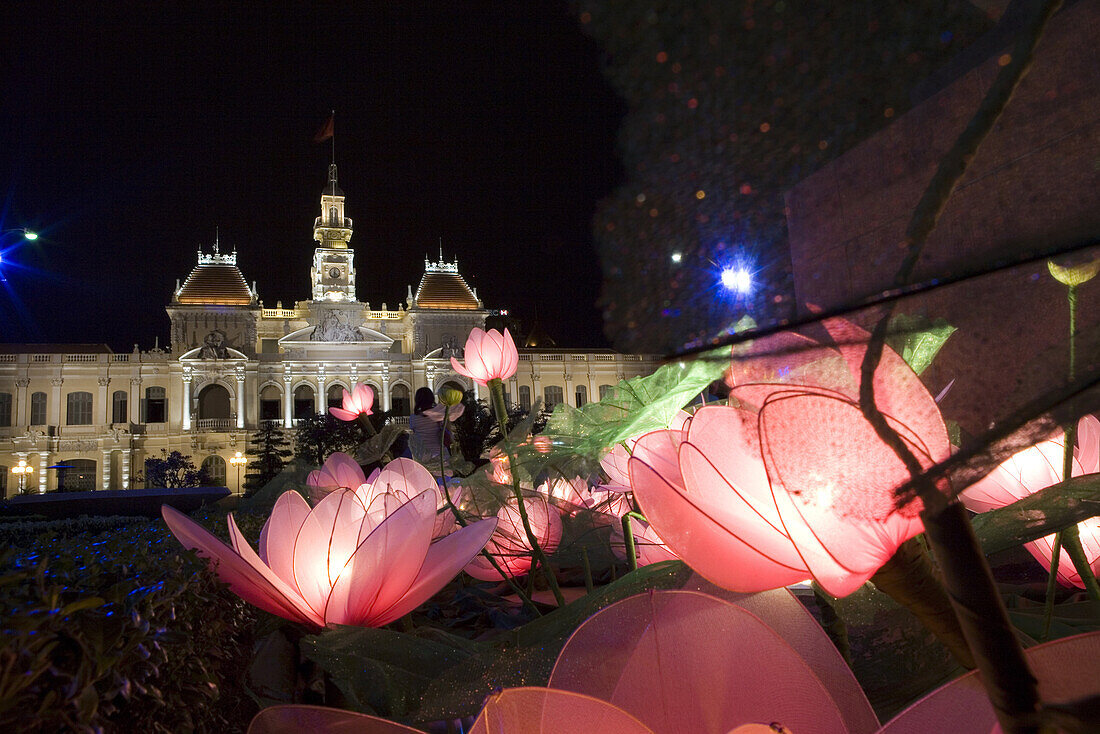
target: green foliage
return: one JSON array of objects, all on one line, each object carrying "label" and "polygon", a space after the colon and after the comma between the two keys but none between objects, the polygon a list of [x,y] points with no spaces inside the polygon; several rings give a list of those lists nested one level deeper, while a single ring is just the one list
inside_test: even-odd
[{"label": "green foliage", "polygon": [[151,457],[145,459],[144,480],[147,487],[177,488],[202,486],[210,484],[212,480],[206,471],[195,466],[190,455],[185,455],[178,451],[161,450],[161,458]]},{"label": "green foliage", "polygon": [[679,588],[691,572],[679,561],[642,567],[599,590],[519,628],[501,633],[499,639],[472,641],[434,628],[420,627],[411,634],[385,629],[340,628],[302,639],[302,653],[325,669],[350,705],[358,710],[406,720],[427,721],[475,714],[486,696],[496,688],[524,685],[545,685],[557,654],[574,629],[585,619],[612,602],[652,588]]},{"label": "green foliage", "polygon": [[888,329],[887,345],[900,355],[909,366],[919,375],[931,364],[937,354],[956,329],[944,319],[940,318],[933,320],[917,315],[897,314],[891,319]]},{"label": "green foliage", "polygon": [[617,443],[646,432],[667,427],[678,411],[695,399],[710,383],[721,377],[729,365],[729,354],[718,351],[691,361],[663,364],[653,374],[621,381],[605,399],[576,408],[563,404],[555,406],[546,433],[554,439],[555,451],[576,454],[594,459]]},{"label": "green foliage", "polygon": [[1076,477],[1048,487],[1011,504],[979,514],[972,519],[974,530],[984,553],[990,555],[1046,536],[1100,514],[1100,475],[1093,474]]},{"label": "green foliage", "polygon": [[9,549],[0,556],[0,708],[0,730],[25,732],[96,731],[184,732],[241,730],[255,709],[240,685],[240,672],[247,663],[254,613],[219,583],[203,562],[181,548],[159,522],[137,521],[122,531],[68,537],[42,534],[31,549]]},{"label": "green foliage", "polygon": [[[487,401],[474,399],[474,391],[470,390],[464,394],[463,403],[465,410],[462,416],[453,422],[455,440],[462,456],[473,461],[484,455],[490,448],[500,442],[502,435],[498,424]],[[508,424],[513,428],[533,416],[527,433],[539,433],[544,430],[551,413],[545,408],[540,400],[536,400],[530,412],[514,402],[508,406]]]},{"label": "green foliage", "polygon": [[338,451],[353,454],[363,439],[362,430],[356,422],[347,422],[339,420],[326,413],[300,419],[295,429],[295,457],[302,459],[308,463],[320,465],[331,454]]},{"label": "green foliage", "polygon": [[407,433],[407,427],[394,423],[382,425],[375,435],[370,437],[360,445],[355,454],[356,460],[363,465],[369,465],[381,462],[392,458],[394,444]]},{"label": "green foliage", "polygon": [[275,422],[267,422],[249,439],[248,452],[253,458],[249,463],[244,478],[245,497],[249,497],[263,487],[281,472],[286,460],[292,456],[285,433]]}]

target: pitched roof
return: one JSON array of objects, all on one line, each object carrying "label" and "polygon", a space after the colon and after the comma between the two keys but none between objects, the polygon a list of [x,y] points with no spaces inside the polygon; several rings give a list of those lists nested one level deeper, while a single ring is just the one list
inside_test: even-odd
[{"label": "pitched roof", "polygon": [[456,272],[442,272],[438,269],[428,268],[423,276],[415,295],[415,305],[420,308],[477,310],[480,306],[478,300],[462,276]]},{"label": "pitched roof", "polygon": [[252,294],[242,274],[235,264],[221,263],[206,264],[201,262],[192,271],[177,294],[177,301],[181,304],[244,305],[250,305],[253,300]]}]

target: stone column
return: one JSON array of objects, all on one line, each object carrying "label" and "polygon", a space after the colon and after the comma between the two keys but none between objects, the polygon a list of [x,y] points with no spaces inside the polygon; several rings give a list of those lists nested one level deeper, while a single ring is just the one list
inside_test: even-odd
[{"label": "stone column", "polygon": [[318,389],[315,395],[315,411],[319,414],[325,414],[327,405],[327,379],[325,373],[324,364],[318,366],[317,371],[317,376],[316,380]]},{"label": "stone column", "polygon": [[564,389],[566,394],[563,397],[564,402],[568,405],[576,407],[576,400],[573,382],[573,376],[567,372],[564,375]]},{"label": "stone column", "polygon": [[39,493],[42,494],[46,493],[47,489],[47,468],[49,465],[49,450],[43,450],[39,455],[38,479]]},{"label": "stone column", "polygon": [[137,424],[141,423],[140,407],[141,405],[141,393],[142,377],[130,378],[130,392],[129,407],[130,423]]},{"label": "stone column", "polygon": [[111,461],[111,457],[112,451],[108,449],[101,450],[102,456],[101,479],[100,486],[101,490],[106,490],[110,489]]},{"label": "stone column", "polygon": [[15,383],[17,388],[16,400],[13,419],[13,426],[24,426],[28,424],[29,420],[29,410],[27,388],[30,382],[29,378],[18,378]]},{"label": "stone column", "polygon": [[127,446],[123,448],[121,456],[121,468],[120,489],[131,489],[130,474],[130,469],[132,448]]},{"label": "stone column", "polygon": [[243,365],[236,366],[236,384],[237,388],[236,405],[236,427],[242,430],[245,426],[245,414],[247,403],[245,396],[245,369]]},{"label": "stone column", "polygon": [[52,378],[51,383],[52,389],[51,393],[50,410],[50,417],[49,424],[60,427],[62,414],[61,409],[61,388],[64,382],[62,378]]},{"label": "stone column", "polygon": [[192,424],[191,397],[191,392],[193,376],[191,368],[185,367],[182,377],[183,385],[182,395],[183,399],[181,429],[186,432],[191,430]]},{"label": "stone column", "polygon": [[[111,380],[109,377],[98,377],[99,395],[99,404],[101,407],[101,415],[104,419],[102,422],[103,425],[110,425],[110,413],[111,409],[108,390]],[[97,423],[94,419],[92,423]]]},{"label": "stone column", "polygon": [[388,364],[382,365],[381,380],[381,388],[382,392],[381,399],[381,409],[387,411],[391,410],[390,383],[390,369]]},{"label": "stone column", "polygon": [[293,395],[291,387],[292,385],[292,376],[289,371],[284,373],[283,386],[283,421],[285,429],[290,429],[293,424]]}]

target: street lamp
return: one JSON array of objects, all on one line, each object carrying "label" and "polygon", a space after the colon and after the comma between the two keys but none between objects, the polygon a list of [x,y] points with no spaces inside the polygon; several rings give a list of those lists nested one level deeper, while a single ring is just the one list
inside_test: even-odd
[{"label": "street lamp", "polygon": [[241,488],[240,473],[241,465],[247,463],[248,457],[243,456],[241,451],[236,451],[235,456],[230,459],[230,463],[236,466],[237,472],[237,486],[238,494],[241,494]]},{"label": "street lamp", "polygon": [[33,467],[27,465],[26,459],[20,459],[18,466],[13,467],[9,470],[18,476],[19,480],[19,493],[21,494],[25,493],[27,476],[34,472]]},{"label": "street lamp", "polygon": [[11,228],[3,230],[0,234],[7,234],[13,232],[21,232],[26,240],[31,241],[37,240],[39,235],[35,232],[26,228]]}]

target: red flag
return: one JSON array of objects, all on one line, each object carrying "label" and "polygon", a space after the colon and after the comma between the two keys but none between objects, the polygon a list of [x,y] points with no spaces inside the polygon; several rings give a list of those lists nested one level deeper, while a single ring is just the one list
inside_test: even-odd
[{"label": "red flag", "polygon": [[314,138],[314,143],[320,143],[333,137],[334,135],[334,115],[331,115],[326,122],[318,131]]}]

